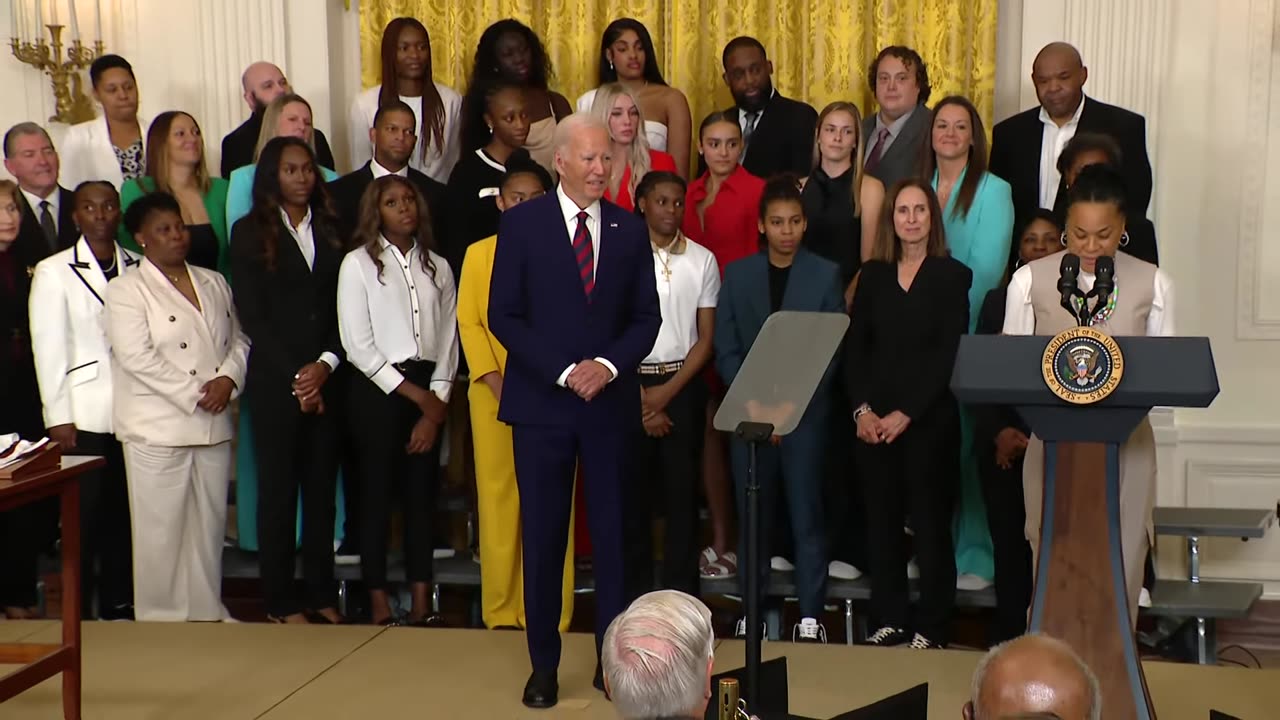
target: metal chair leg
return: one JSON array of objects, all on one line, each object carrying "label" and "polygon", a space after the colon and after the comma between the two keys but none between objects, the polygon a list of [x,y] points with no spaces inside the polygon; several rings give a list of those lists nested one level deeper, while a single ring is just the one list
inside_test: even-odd
[{"label": "metal chair leg", "polygon": [[846,644],[852,646],[854,642],[853,599],[846,599],[844,602],[844,612],[846,636]]}]

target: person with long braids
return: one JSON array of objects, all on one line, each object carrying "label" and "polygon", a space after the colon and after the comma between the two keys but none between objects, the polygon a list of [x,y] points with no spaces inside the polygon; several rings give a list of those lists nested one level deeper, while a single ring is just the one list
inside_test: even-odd
[{"label": "person with long braids", "polygon": [[494,23],[485,30],[478,43],[466,98],[462,104],[463,126],[463,152],[482,147],[488,142],[490,133],[483,130],[484,117],[488,110],[485,100],[490,88],[498,84],[512,85],[523,91],[528,127],[523,146],[534,160],[555,176],[553,137],[557,123],[572,112],[568,100],[561,94],[548,88],[554,73],[551,63],[541,42],[532,29],[516,20],[507,18]]},{"label": "person with long braids", "polygon": [[441,431],[458,363],[457,300],[454,277],[444,258],[431,250],[434,243],[427,204],[412,182],[395,174],[374,180],[362,199],[353,250],[344,257],[338,276],[338,316],[341,339],[349,361],[358,372],[350,384],[350,429],[357,442],[361,493],[361,576],[369,588],[371,619],[377,625],[397,624],[389,599],[387,569],[387,540],[394,495],[403,492],[405,572],[413,601],[407,624],[422,626],[440,625],[440,619],[430,613],[429,586],[432,579],[432,522],[439,479]]},{"label": "person with long braids", "polygon": [[458,158],[457,135],[462,99],[454,89],[432,80],[432,64],[430,40],[427,29],[416,18],[400,17],[392,20],[384,30],[381,42],[381,83],[364,91],[357,96],[350,110],[350,128],[352,167],[360,167],[373,157],[373,148],[369,133],[373,126],[377,110],[388,101],[398,98],[413,109],[418,125],[417,140],[409,165],[444,184]]},{"label": "person with long braids", "polygon": [[[602,86],[609,83],[619,82],[634,94],[644,119],[644,132],[650,149],[671,153],[679,175],[687,178],[690,171],[690,151],[692,139],[692,116],[687,98],[679,89],[669,86],[661,73],[654,44],[649,32],[641,22],[631,18],[619,18],[608,25],[603,34],[600,48],[598,82]],[[579,97],[576,102],[577,112],[588,112],[593,105],[597,91],[593,89]]]},{"label": "person with long braids", "polygon": [[[334,390],[327,382],[339,365],[342,352],[336,316],[337,275],[341,257],[337,223],[311,146],[298,138],[283,136],[269,141],[260,155],[254,182],[252,211],[234,226],[231,254],[233,295],[245,332],[252,341],[246,379],[254,388],[247,401],[252,406],[259,485],[258,523],[259,557],[269,620],[282,623],[339,623],[333,571],[333,538],[337,465],[337,414],[325,411]],[[307,598],[301,605],[294,595],[295,518],[299,491],[302,495],[302,546]]]}]

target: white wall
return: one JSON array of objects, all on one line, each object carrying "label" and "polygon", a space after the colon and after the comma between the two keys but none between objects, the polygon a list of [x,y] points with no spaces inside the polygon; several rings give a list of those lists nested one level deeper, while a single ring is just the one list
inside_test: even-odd
[{"label": "white wall", "polygon": [[[1158,502],[1163,505],[1274,507],[1280,498],[1280,73],[1274,72],[1280,48],[1274,41],[1279,19],[1276,0],[1021,0],[1021,107],[1032,107],[1036,101],[1028,77],[1033,56],[1049,41],[1066,40],[1080,48],[1090,72],[1086,93],[1145,114],[1148,121],[1148,144],[1155,175],[1152,214],[1159,239],[1162,265],[1175,280],[1179,331],[1211,338],[1222,393],[1208,410],[1178,410],[1171,423],[1167,415],[1156,419],[1161,448]],[[1268,580],[1268,596],[1280,598],[1280,529],[1261,541],[1214,541],[1202,551],[1205,576]],[[1180,572],[1184,555],[1176,542],[1161,545],[1161,575]]]}]

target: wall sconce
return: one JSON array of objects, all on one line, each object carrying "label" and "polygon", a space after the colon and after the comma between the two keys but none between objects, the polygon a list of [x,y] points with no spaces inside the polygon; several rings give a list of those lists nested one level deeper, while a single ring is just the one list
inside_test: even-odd
[{"label": "wall sconce", "polygon": [[[56,112],[48,121],[71,124],[95,118],[94,106],[83,92],[82,72],[104,53],[101,0],[95,0],[95,35],[89,42],[91,47],[82,42],[75,0],[11,0],[11,26],[13,33],[10,42],[13,55],[21,62],[49,75],[54,93]],[[62,34],[69,27],[64,22],[69,23],[70,44],[64,49]],[[47,41],[43,35],[46,29],[50,37]]]}]

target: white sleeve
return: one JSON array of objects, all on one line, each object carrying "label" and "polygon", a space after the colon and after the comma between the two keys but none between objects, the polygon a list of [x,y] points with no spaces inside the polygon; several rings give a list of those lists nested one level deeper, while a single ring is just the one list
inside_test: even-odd
[{"label": "white sleeve", "polygon": [[446,183],[460,157],[460,117],[462,100],[459,94],[446,86],[440,86],[442,91],[447,89],[448,93],[440,92],[445,105],[444,132],[444,147],[441,153],[439,177],[435,178],[442,183]]},{"label": "white sleeve", "polygon": [[384,393],[391,394],[404,378],[376,347],[367,291],[357,255],[354,251],[345,257],[340,267],[337,292],[337,305],[340,338],[350,363],[378,386]]},{"label": "white sleeve", "polygon": [[1030,297],[1032,282],[1030,266],[1023,266],[1012,275],[1007,290],[1004,324],[1002,330],[1002,334],[1009,335],[1035,335],[1035,316]]},{"label": "white sleeve", "polygon": [[[59,265],[66,267],[61,258],[50,258],[37,264],[29,293],[29,314],[31,318],[39,317],[41,321],[30,323],[30,336],[46,428],[74,423],[68,375],[69,367],[69,354],[73,345],[70,335],[72,331],[64,289],[54,276]],[[99,367],[98,373],[108,373],[107,367]]]},{"label": "white sleeve", "polygon": [[713,254],[707,252],[703,270],[702,288],[697,307],[700,309],[717,307],[721,282],[717,263]]},{"label": "white sleeve", "polygon": [[1147,336],[1158,337],[1176,336],[1174,309],[1174,294],[1171,278],[1162,270],[1157,267],[1154,278],[1154,291],[1152,308],[1147,318],[1146,331]]},{"label": "white sleeve", "polygon": [[577,99],[575,107],[576,112],[581,113],[586,113],[590,111],[597,91],[595,88],[587,91]]}]

